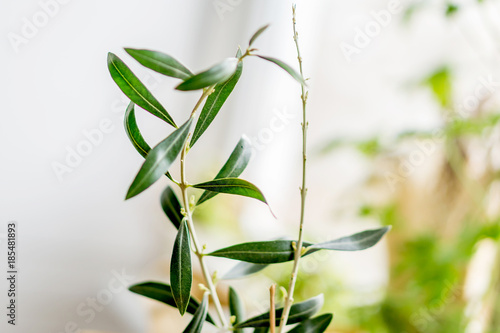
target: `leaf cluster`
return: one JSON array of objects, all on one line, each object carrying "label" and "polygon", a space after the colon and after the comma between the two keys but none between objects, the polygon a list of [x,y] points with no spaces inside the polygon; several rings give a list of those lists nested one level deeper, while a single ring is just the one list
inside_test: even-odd
[{"label": "leaf cluster", "polygon": [[[249,163],[252,150],[250,141],[244,135],[237,143],[228,159],[214,178],[197,184],[188,184],[181,174],[181,181],[175,180],[169,171],[172,165],[180,156],[181,164],[185,163],[185,156],[198,141],[213,122],[240,79],[243,69],[243,62],[246,57],[255,56],[280,67],[299,83],[305,85],[302,76],[280,59],[256,54],[252,45],[268,27],[264,26],[251,37],[248,47],[244,53],[239,49],[234,57],[227,58],[206,70],[195,74],[172,56],[158,51],[126,48],[126,52],[141,65],[158,73],[181,81],[175,88],[179,91],[202,90],[202,96],[188,118],[179,126],[167,110],[146,86],[119,57],[112,53],[108,54],[108,68],[113,80],[130,101],[124,117],[125,130],[133,146],[145,160],[127,191],[126,199],[134,198],[165,176],[183,192],[182,203],[170,185],[166,187],[161,196],[161,205],[166,215],[177,230],[177,234],[173,247],[170,268],[170,284],[158,282],[145,282],[129,287],[132,292],[142,295],[178,309],[181,315],[188,313],[194,317],[183,332],[201,332],[205,323],[217,324],[208,311],[209,297],[215,290],[207,290],[202,300],[198,302],[191,294],[193,279],[192,252],[202,260],[204,256],[221,257],[239,261],[235,268],[225,275],[226,279],[241,278],[257,272],[268,266],[293,260],[297,242],[293,240],[271,240],[238,244],[207,253],[193,250],[194,227],[189,211],[220,194],[237,195],[255,199],[269,205],[267,199],[259,188],[249,181],[239,178]],[[313,317],[322,307],[324,296],[320,295],[303,302],[292,305],[287,324],[298,324],[288,332],[325,332],[333,317],[330,313]],[[321,243],[304,242],[301,251],[303,257],[320,250],[341,251],[357,251],[366,249],[376,244],[390,228],[384,227]],[[243,302],[232,287],[229,294],[230,311],[233,319],[231,328],[239,333],[245,328],[254,328],[254,332],[267,332],[270,326],[270,316],[269,312],[250,318],[245,318]],[[154,147],[147,143],[138,126],[135,115],[137,106],[173,127],[173,131]],[[198,199],[187,203],[187,188],[200,191]],[[283,307],[276,310],[276,318],[280,319]],[[195,111],[206,100],[198,117]]]}]

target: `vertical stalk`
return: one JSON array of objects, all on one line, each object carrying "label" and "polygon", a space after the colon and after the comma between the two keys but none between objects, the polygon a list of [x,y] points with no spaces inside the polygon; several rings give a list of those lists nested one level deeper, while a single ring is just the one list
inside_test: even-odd
[{"label": "vertical stalk", "polygon": [[[301,197],[301,206],[298,241],[295,246],[295,251],[294,262],[284,307],[278,331],[278,333],[283,333],[285,328],[293,301],[294,291],[299,270],[299,264],[302,253],[303,235],[303,228],[305,213],[305,208],[307,192],[306,182],[307,160],[307,134],[308,124],[306,114],[306,106],[308,93],[303,85],[301,85],[301,95],[303,116],[302,125],[302,153],[303,157],[302,166],[302,184],[300,189]],[[302,65],[302,61],[298,41],[298,34],[296,30],[296,26],[295,5],[292,6],[293,16],[293,24],[294,40],[296,47],[299,66],[301,77],[304,78]]]},{"label": "vertical stalk", "polygon": [[270,333],[275,333],[276,323],[276,319],[275,300],[275,294],[276,286],[274,283],[270,288]]},{"label": "vertical stalk", "polygon": [[[180,174],[181,172],[181,178],[179,186],[182,193],[182,198],[187,220],[188,227],[194,247],[195,254],[198,258],[207,287],[209,290],[221,323],[223,327],[227,328],[229,326],[216,290],[212,277],[204,259],[203,249],[197,237],[193,221],[191,208],[188,197],[188,192],[187,190],[190,186],[186,179],[186,158],[189,148],[189,140],[187,140],[183,148],[180,161],[181,167]],[[214,85],[206,89],[194,108],[190,116],[193,117],[204,99],[213,91]]]}]

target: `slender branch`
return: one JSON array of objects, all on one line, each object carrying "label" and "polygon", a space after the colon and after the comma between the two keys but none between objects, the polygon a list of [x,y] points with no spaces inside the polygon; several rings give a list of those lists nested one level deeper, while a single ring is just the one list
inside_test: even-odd
[{"label": "slender branch", "polygon": [[[198,239],[194,225],[192,216],[192,212],[188,197],[188,192],[189,184],[186,179],[186,156],[188,152],[189,140],[187,140],[181,154],[181,178],[179,186],[182,193],[182,198],[187,219],[187,223],[193,243],[195,253],[198,258],[205,280],[220,320],[223,327],[228,328],[228,322],[225,315],[214,284],[212,277],[204,259],[203,248],[200,244],[201,244]],[[191,114],[191,118],[195,116],[197,110],[203,101],[213,90],[214,86],[212,86],[206,89],[194,108]]]},{"label": "slender branch", "polygon": [[[304,85],[301,85],[301,95],[303,115],[302,128],[302,151],[303,155],[302,168],[302,185],[300,189],[301,197],[301,208],[298,240],[295,247],[295,251],[294,262],[283,312],[280,323],[278,333],[283,333],[285,328],[293,301],[294,291],[299,270],[299,263],[302,255],[303,233],[303,228],[305,213],[305,208],[307,192],[306,182],[307,160],[307,134],[308,124],[306,114],[306,105],[308,93],[305,89]],[[302,61],[298,41],[298,34],[296,30],[296,26],[295,5],[292,6],[293,16],[293,24],[294,40],[296,47],[299,66],[301,77],[304,78],[302,65]]]},{"label": "slender branch", "polygon": [[274,283],[270,288],[270,333],[275,333],[276,324],[276,320],[275,301],[275,294],[276,286]]}]

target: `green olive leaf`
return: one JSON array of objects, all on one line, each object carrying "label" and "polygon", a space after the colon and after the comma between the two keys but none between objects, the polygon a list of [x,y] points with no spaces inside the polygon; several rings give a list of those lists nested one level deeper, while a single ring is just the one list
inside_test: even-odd
[{"label": "green olive leaf", "polygon": [[188,137],[189,131],[193,118],[190,118],[186,123],[172,133],[149,152],[146,159],[130,187],[127,194],[126,199],[131,198],[141,193],[159,179],[162,175],[166,173],[183,148]]},{"label": "green olive leaf", "polygon": [[273,63],[277,65],[283,69],[288,73],[298,82],[302,85],[307,86],[307,85],[302,76],[291,67],[282,61],[278,59],[271,57],[270,57],[258,55],[257,56],[263,59]]},{"label": "green olive leaf", "polygon": [[[242,73],[243,67],[243,62],[240,61],[237,66],[236,70],[229,80],[216,85],[213,92],[208,97],[201,112],[198,120],[190,143],[190,147],[193,147],[194,145],[214,120],[218,113],[236,85]],[[241,57],[241,50],[238,48],[237,57]]]},{"label": "green olive leaf", "polygon": [[[252,151],[251,144],[250,140],[244,135],[240,140],[236,146],[228,159],[222,168],[216,176],[215,179],[219,179],[231,177],[236,177],[240,176],[245,169],[252,155]],[[197,206],[208,200],[216,196],[218,192],[209,191],[205,191],[197,201]]]},{"label": "green olive leaf", "polygon": [[[300,322],[309,318],[320,310],[325,300],[322,294],[315,297],[300,303],[293,304],[291,308],[287,323],[285,324],[292,324]],[[234,325],[234,328],[259,327],[270,327],[270,316],[269,311],[260,315],[247,320],[241,323]],[[282,307],[276,310],[276,325],[279,326],[279,322],[283,312],[283,308]]]},{"label": "green olive leaf", "polygon": [[191,258],[190,239],[189,232],[186,221],[183,221],[180,226],[176,239],[174,243],[170,267],[170,275],[172,294],[180,314],[182,315],[186,312],[189,302],[191,292],[192,280],[192,267]]},{"label": "green olive leaf", "polygon": [[134,108],[135,104],[132,102],[130,102],[125,113],[124,123],[127,135],[129,138],[132,144],[139,154],[145,158],[151,149],[143,137],[137,125]]},{"label": "green olive leaf", "polygon": [[[159,282],[143,282],[130,287],[129,290],[135,293],[163,303],[172,307],[177,308],[171,289],[170,285]],[[191,297],[188,304],[186,312],[193,314],[196,312],[199,307],[199,303],[192,297]],[[209,314],[207,317],[207,321],[215,325],[214,321]]]},{"label": "green olive leaf", "polygon": [[[288,240],[273,240],[271,241],[263,241],[242,243],[231,246],[208,253],[209,256],[221,257],[257,264],[273,264],[285,262],[293,260],[295,251],[293,245],[294,241]],[[302,245],[306,247],[313,244],[305,242]]]},{"label": "green olive leaf", "polygon": [[382,238],[391,228],[390,226],[380,228],[376,229],[368,230],[334,240],[329,241],[316,244],[306,247],[308,251],[321,250],[350,251],[358,251],[367,249],[373,246],[379,242]]},{"label": "green olive leaf", "polygon": [[198,308],[191,321],[183,332],[184,333],[201,333],[202,331],[203,326],[206,320],[206,318],[208,314],[208,293],[205,293],[201,304]]},{"label": "green olive leaf", "polygon": [[113,53],[108,53],[108,69],[114,81],[126,96],[130,98],[130,100],[147,111],[177,128],[177,126],[172,118],[166,110],[160,103],[122,60]]},{"label": "green olive leaf", "polygon": [[267,333],[269,331],[269,327],[258,327],[256,328],[255,328],[253,332],[256,333]]},{"label": "green olive leaf", "polygon": [[206,190],[218,193],[230,194],[244,196],[256,199],[263,202],[267,204],[267,200],[265,198],[263,194],[256,186],[249,182],[238,178],[221,178],[210,181],[193,185],[194,189],[195,188]]},{"label": "green olive leaf", "polygon": [[249,42],[249,49],[255,41],[269,26],[269,24],[266,25],[258,29],[251,38]]},{"label": "green olive leaf", "polygon": [[224,280],[237,279],[245,277],[256,273],[268,267],[268,264],[257,264],[245,262],[241,262],[237,264],[225,274],[222,278]]},{"label": "green olive leaf", "polygon": [[125,51],[130,55],[136,60],[144,66],[166,76],[177,78],[185,80],[194,75],[187,68],[174,58],[164,53],[150,50],[142,49],[125,48]]},{"label": "green olive leaf", "polygon": [[[134,108],[135,103],[130,102],[127,108],[124,119],[124,124],[126,132],[132,144],[138,153],[145,158],[146,158],[148,154],[151,149],[149,145],[145,140],[142,135],[137,125]],[[173,179],[169,172],[167,172],[166,175],[169,179],[173,181]]]},{"label": "green olive leaf", "polygon": [[[243,321],[245,314],[243,303],[236,291],[236,290],[231,287],[229,289],[229,307],[231,316],[234,316],[235,320],[233,324],[233,325],[238,324],[238,323]],[[243,333],[243,329],[237,329],[233,332],[238,333]]]},{"label": "green olive leaf", "polygon": [[322,333],[326,331],[331,322],[333,318],[333,314],[325,314],[319,316],[302,321],[301,323],[287,333]]},{"label": "green olive leaf", "polygon": [[185,91],[196,90],[211,86],[219,83],[224,82],[230,79],[236,71],[239,61],[238,59],[233,57],[234,58],[228,58],[216,65],[205,71],[190,77],[176,87],[177,90]]},{"label": "green olive leaf", "polygon": [[167,186],[163,192],[160,199],[162,208],[165,213],[174,226],[179,229],[181,223],[184,216],[181,213],[181,204],[175,193],[171,187]]}]

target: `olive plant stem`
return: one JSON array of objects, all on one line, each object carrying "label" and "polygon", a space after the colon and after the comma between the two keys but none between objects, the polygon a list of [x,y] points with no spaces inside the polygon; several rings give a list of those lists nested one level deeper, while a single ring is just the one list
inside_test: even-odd
[{"label": "olive plant stem", "polygon": [[276,323],[276,319],[275,300],[275,294],[276,286],[274,283],[270,288],[270,333],[275,333]]},{"label": "olive plant stem", "polygon": [[[186,178],[186,158],[189,148],[189,140],[187,140],[182,150],[180,162],[181,166],[180,170],[181,178],[179,186],[181,190],[185,213],[188,227],[194,247],[194,251],[199,261],[206,284],[215,306],[221,323],[224,328],[228,328],[228,323],[218,296],[214,282],[204,258],[203,247],[200,245],[193,222],[192,213],[188,196],[188,189],[190,186]],[[191,114],[191,118],[195,116],[197,110],[203,101],[213,90],[214,86],[211,86],[206,89],[194,108]]]},{"label": "olive plant stem", "polygon": [[[303,235],[303,227],[305,215],[305,208],[307,192],[306,182],[307,160],[307,134],[308,124],[306,114],[307,93],[303,83],[301,86],[301,95],[303,116],[302,127],[302,151],[303,155],[302,168],[302,185],[300,189],[301,197],[301,206],[298,241],[295,246],[294,262],[290,279],[289,285],[279,328],[277,333],[283,333],[288,319],[293,301],[294,291],[299,271],[299,263],[302,255]],[[295,5],[292,6],[293,16],[293,24],[294,40],[296,47],[299,66],[301,77],[304,78],[302,65],[302,61],[298,41],[298,34],[296,30],[296,26]]]}]

